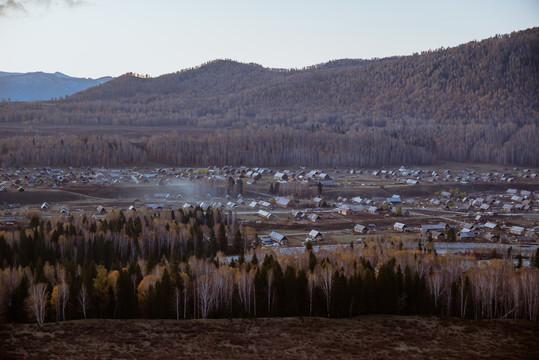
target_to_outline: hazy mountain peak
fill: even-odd
[[[39,72],[21,73],[0,72],[0,99],[15,101],[25,101],[46,100],[63,97],[79,92],[108,81],[112,79],[111,77],[104,77],[97,79],[71,77],[60,72],[48,73],[37,71]]]

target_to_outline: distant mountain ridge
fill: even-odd
[[[51,100],[51,98],[58,98],[73,94],[104,83],[111,80],[113,77],[102,77],[98,79],[72,77],[59,72],[53,73],[36,72],[24,73],[18,73],[0,72],[0,99],[14,101],[24,101]]]

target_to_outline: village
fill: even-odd
[[[69,168],[65,169],[41,168],[0,169],[0,229],[7,231],[29,222],[28,213],[39,212],[42,217],[92,216],[99,219],[114,211],[144,211],[157,216],[163,211],[217,208],[225,210],[243,225],[256,229],[258,239],[248,246],[265,246],[283,249],[302,248],[309,243],[315,246],[357,245],[372,237],[405,247],[431,248],[439,252],[465,253],[472,252],[488,257],[491,252],[506,252],[509,248],[527,258],[536,249],[539,239],[539,207],[537,203],[539,184],[536,170],[515,168],[493,170],[487,165],[482,167],[456,168],[435,168],[353,169],[277,169],[238,167],[178,168],[123,168],[119,169]]]

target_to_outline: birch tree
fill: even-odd
[[[79,294],[77,298],[82,312],[85,319],[87,318],[87,312],[89,301],[89,293],[87,287],[83,284],[80,289]]]
[[[35,318],[38,324],[43,324],[45,319],[48,294],[47,291],[47,286],[44,282],[31,285],[28,291],[28,296],[26,300],[26,305]]]
[[[332,265],[327,262],[323,262],[322,266],[318,263],[315,268],[316,276],[318,280],[318,286],[321,290],[325,298],[327,312],[327,316],[330,317],[331,292],[332,287],[333,283],[334,269]]]

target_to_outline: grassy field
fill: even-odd
[[[300,318],[247,319],[195,320],[178,321],[166,320],[84,320],[45,324],[41,327],[33,324],[0,325],[0,359],[167,359],[191,358],[202,359],[345,359],[354,358],[389,359],[536,359],[539,352],[539,326],[530,322],[509,320],[485,320],[478,321],[433,317],[372,315],[349,319]]]

